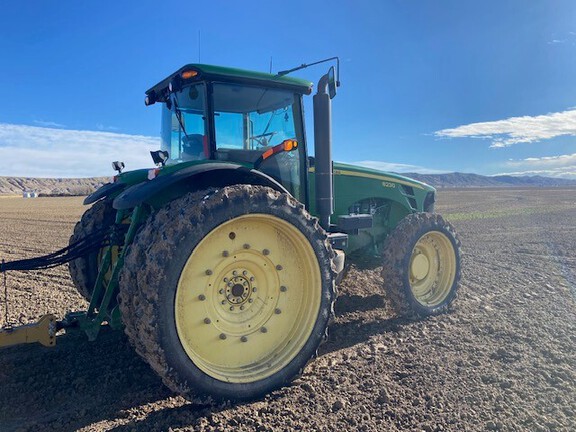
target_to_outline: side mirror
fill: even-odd
[[[121,173],[125,166],[125,165],[123,162],[119,161],[115,161],[113,162],[112,163],[112,168],[119,173]]]
[[[334,66],[330,67],[330,68],[328,72],[328,92],[330,99],[333,99],[336,95],[336,90],[337,84],[335,74]]]
[[[150,151],[153,161],[154,162],[156,166],[164,166],[166,161],[169,157],[169,153],[166,151],[159,150],[155,151]]]

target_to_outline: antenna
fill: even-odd
[[[271,55],[270,60],[269,69],[269,73],[272,74],[272,71],[273,59]]]
[[[199,28],[198,33],[198,63],[200,63],[200,46],[201,48],[200,39],[201,32]]]

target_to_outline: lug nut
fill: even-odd
[[[237,275],[237,271],[234,270],[232,274],[235,276]]]
[[[286,292],[287,290],[288,289],[284,286],[280,286],[280,291],[282,292]]]
[[[244,244],[243,247],[245,249],[249,249],[250,247],[250,245],[248,244]]]
[[[223,294],[224,292],[223,288],[222,290],[221,288],[219,291],[219,294]]]
[[[284,268],[280,265],[276,265],[276,270],[278,270],[279,271],[283,269]]]
[[[212,321],[208,318],[206,318],[202,321],[206,324],[210,324],[211,322]]]
[[[231,306],[230,309],[230,311],[234,311],[234,306]]]
[[[222,253],[223,258],[224,257],[228,257],[229,256],[229,252],[226,250],[225,249]]]
[[[223,333],[222,332],[219,336],[219,338],[222,340],[224,340],[228,337]]]
[[[222,300],[221,303],[222,305],[226,304],[226,300]]]
[[[274,312],[276,314],[281,314],[281,310],[278,308],[276,308]]]
[[[271,252],[267,249],[264,249],[262,253],[264,254],[262,255],[269,255],[270,253]]]
[[[256,279],[254,277],[250,277],[250,281],[252,282]]]
[[[256,292],[257,291],[257,287],[253,287],[252,290],[254,292]]]
[[[207,269],[205,272],[206,275],[212,275],[213,272],[211,271],[213,270]]]
[[[251,297],[248,301],[249,303],[253,303],[253,299]]]
[[[205,295],[201,294],[198,296],[198,298],[200,301],[204,301],[206,299]]]
[[[247,271],[243,271],[243,275],[246,276],[247,275]]]
[[[225,277],[223,280],[223,282],[227,283],[228,282],[228,278]]]
[[[241,305],[240,308],[240,310],[244,310],[244,305]]]
[[[245,336],[243,336],[240,338],[241,342],[247,342],[248,340],[249,339]]]
[[[260,331],[263,333],[267,333],[267,331],[268,331],[266,327],[261,327]]]

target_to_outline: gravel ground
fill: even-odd
[[[319,357],[310,363],[301,379],[259,401],[238,405],[205,406],[193,404],[169,392],[149,367],[133,352],[122,332],[103,331],[96,342],[88,342],[83,334],[73,332],[60,336],[54,349],[32,344],[0,350],[0,430],[68,431],[197,430],[223,431],[227,430],[418,431],[576,431],[576,259],[573,254],[576,243],[576,189],[441,190],[437,211],[445,215],[459,231],[465,253],[462,290],[450,313],[415,323],[396,319],[383,292],[378,260],[354,261],[342,285],[328,342],[322,346]],[[9,260],[46,253],[65,245],[76,221],[82,213],[81,198],[57,198],[35,199],[5,198],[0,200],[0,257]],[[86,306],[71,284],[66,267],[51,270],[8,274],[11,320],[27,323],[50,311],[61,317],[67,310],[79,310]]]

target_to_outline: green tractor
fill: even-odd
[[[79,292],[91,302],[88,311],[68,314],[57,328],[81,327],[94,340],[103,324],[124,329],[132,345],[171,389],[187,397],[206,396],[218,400],[250,400],[292,382],[314,356],[325,336],[336,298],[336,286],[343,274],[345,252],[382,256],[384,289],[400,317],[416,318],[445,312],[455,298],[460,280],[460,244],[453,227],[434,212],[435,189],[423,183],[394,174],[331,162],[331,102],[339,83],[333,66],[320,80],[313,99],[315,157],[309,157],[304,125],[303,97],[312,93],[313,83],[286,75],[307,65],[277,75],[201,64],[188,64],[146,91],[146,105],[162,104],[161,150],[151,152],[156,168],[122,173],[123,162],[112,163],[118,173],[113,180],[86,198],[85,204],[93,204],[76,226],[69,243],[76,245],[105,231],[106,242],[70,263],[70,273]]]

